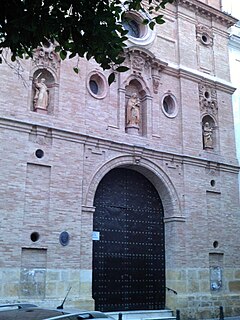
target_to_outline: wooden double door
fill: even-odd
[[[94,204],[96,208],[94,215],[93,229],[96,237],[93,243],[93,296],[96,310],[104,311],[151,310],[165,309],[165,255],[163,209],[161,200],[154,186],[141,174],[131,169],[118,168],[110,171],[101,181],[96,192]]]

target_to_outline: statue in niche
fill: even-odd
[[[39,76],[40,78],[41,72],[34,80],[35,93],[33,101],[34,103],[34,108],[36,109],[38,108],[43,109],[47,109],[49,101],[49,97],[48,88],[46,84],[45,83],[45,78],[41,78],[39,82],[38,80]]]
[[[205,124],[203,126],[203,140],[204,148],[213,148],[213,141],[212,137],[213,133],[213,127],[211,126],[209,122],[205,122]]]
[[[139,126],[140,118],[140,100],[137,95],[137,93],[133,93],[128,101],[127,108],[127,126]]]

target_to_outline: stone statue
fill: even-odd
[[[34,107],[36,108],[47,109],[49,101],[49,95],[47,85],[45,84],[45,80],[43,77],[39,82],[38,79],[41,74],[42,73],[40,73],[37,78],[34,79],[35,93],[34,100]]]
[[[133,93],[128,101],[127,108],[127,126],[139,126],[140,118],[140,100],[137,95],[137,93]]]
[[[204,148],[213,148],[213,138],[212,140],[213,129],[210,125],[209,122],[205,122],[205,124],[203,126],[203,136]]]

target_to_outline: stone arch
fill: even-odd
[[[139,88],[141,88],[140,92],[142,96],[143,95],[151,95],[151,90],[150,90],[142,76],[137,74],[132,74],[122,83],[122,87],[126,89],[126,88],[131,82],[136,81],[138,84]]]
[[[142,174],[153,184],[157,191],[162,201],[164,209],[165,215],[165,219],[169,219],[182,216],[181,204],[176,190],[173,184],[167,174],[157,165],[151,161],[147,159],[136,156],[131,156],[127,155],[125,156],[120,156],[111,160],[107,162],[94,174],[90,180],[90,183],[87,190],[84,206],[89,207],[93,207],[95,193],[98,186],[103,177],[111,170],[118,167],[123,167],[131,169],[137,171]]]
[[[165,251],[166,285],[171,287],[171,271],[169,274],[168,270],[174,267],[178,263],[178,259],[181,259],[185,252],[185,219],[181,207],[181,201],[175,188],[171,180],[161,167],[152,161],[142,157],[138,154],[133,155],[121,155],[105,162],[89,179],[89,183],[86,188],[86,192],[83,199],[82,208],[82,248],[83,252],[91,252],[93,249],[93,242],[89,237],[92,231],[93,222],[93,218],[95,207],[93,206],[96,192],[100,182],[109,171],[116,168],[126,168],[135,170],[145,176],[150,181],[157,191],[162,203],[164,213],[165,235]],[[92,266],[92,256],[88,254],[83,254],[81,263],[83,267],[88,267],[90,270]],[[91,294],[92,282],[90,281],[88,285],[89,302],[93,304],[93,298]]]

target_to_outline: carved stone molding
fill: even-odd
[[[206,46],[212,46],[213,44],[213,31],[208,27],[200,24],[196,26],[196,36],[198,41],[202,44]]]
[[[158,92],[158,91],[160,83],[160,77],[154,76],[153,77],[153,91],[156,95]]]
[[[205,167],[206,174],[211,176],[214,177],[218,177],[220,174],[220,169],[218,163],[210,162],[209,161]]]
[[[162,71],[168,64],[156,58],[152,53],[145,49],[140,49],[136,47],[131,47],[126,50],[127,58],[128,56],[130,66],[132,70],[132,73],[137,75],[139,76],[143,76],[144,72],[147,76],[147,78],[152,80],[153,92],[157,94],[160,82],[161,74]]]
[[[207,114],[215,116],[218,114],[217,92],[215,88],[209,86],[204,84],[199,84],[199,98],[200,108],[201,114]]]
[[[33,65],[39,68],[48,68],[52,69],[57,75],[59,69],[60,63],[60,59],[57,53],[54,51],[55,47],[52,43],[48,42],[50,43],[44,44],[43,44],[35,50],[33,58]]]
[[[29,133],[29,141],[41,145],[52,145],[52,129],[50,128],[42,127],[34,125],[33,125],[31,130]]]
[[[163,62],[158,59],[149,51],[145,49],[140,49],[137,47],[131,47],[126,50],[126,53],[130,61],[132,69],[135,70],[142,71],[150,68],[155,69],[159,70],[157,71],[162,71],[167,65],[167,63]]]
[[[144,68],[146,64],[145,65],[145,61],[144,58],[135,55],[134,57],[133,55],[132,64],[132,68],[136,70],[142,71]]]
[[[228,28],[237,23],[237,19],[218,10],[204,3],[197,0],[175,0],[176,3],[185,7],[195,12],[199,15],[204,17],[204,18],[208,17],[218,22],[223,25],[224,25]]]
[[[149,72],[150,70],[151,63],[152,57],[151,57],[144,52],[140,50],[132,50],[131,53],[129,51],[129,56],[131,68],[133,72],[134,73],[140,75],[145,72]]]

